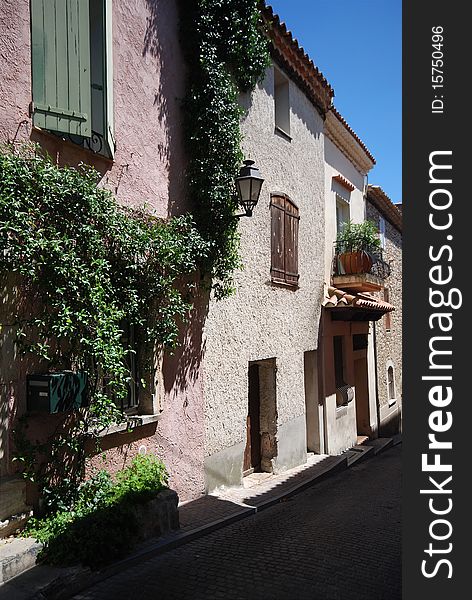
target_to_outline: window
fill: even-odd
[[[32,116],[34,125],[62,136],[95,152],[112,157],[114,152],[112,100],[111,27],[111,0],[31,0],[32,70]]]
[[[295,204],[285,195],[272,195],[270,207],[271,211],[271,275],[272,281],[287,284],[293,286],[297,286],[299,278],[298,269],[298,243],[299,211]]]
[[[336,194],[336,221],[337,233],[340,233],[342,231],[344,224],[348,223],[350,219],[350,208],[349,201],[344,198],[338,194]]]
[[[118,400],[109,386],[109,377],[105,378],[105,388],[107,392],[113,398],[115,402],[122,411],[129,411],[134,412],[139,403],[138,392],[138,374],[136,348],[137,350],[135,326],[130,324],[127,320],[121,323],[122,332],[121,339],[122,346],[127,350],[124,360],[124,364],[127,372],[128,386],[128,392],[125,398]]]
[[[390,365],[388,368],[387,373],[388,398],[388,402],[389,406],[393,405],[396,401],[395,392],[395,388],[394,371],[393,366]]]
[[[129,349],[125,359],[126,368],[128,372],[128,394],[123,406],[120,408],[125,409],[132,409],[138,405],[138,375],[136,350],[137,350],[135,326],[126,322],[123,326],[122,342],[124,347]]]
[[[385,220],[384,218],[380,216],[379,219],[379,237],[382,249],[385,249],[385,233],[386,225]]]
[[[345,382],[344,349],[344,340],[343,336],[333,336],[334,368],[336,395],[336,406],[339,408],[346,406],[354,399],[354,391],[352,387]]]
[[[392,313],[388,312],[385,315],[385,327],[386,331],[390,331],[391,329],[391,314]],[[383,293],[385,302],[389,303],[389,288],[384,288]]]
[[[289,90],[289,80],[276,68],[274,68],[274,92],[275,114],[275,128],[290,137],[290,113]]]

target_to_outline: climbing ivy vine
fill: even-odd
[[[127,356],[136,350],[123,342],[123,322],[137,326],[142,368],[150,367],[152,352],[158,347],[172,347],[177,339],[179,321],[185,318],[191,305],[191,276],[208,254],[209,245],[198,232],[190,215],[165,221],[149,216],[145,209],[133,210],[118,205],[112,194],[98,185],[99,175],[93,168],[83,165],[78,168],[58,167],[33,144],[15,150],[11,145],[0,150],[0,279],[7,298],[16,289],[16,300],[6,318],[16,332],[16,347],[42,361],[45,370],[69,370],[84,371],[88,374],[90,403],[87,412],[70,421],[63,434],[56,433],[48,445],[30,444],[25,435],[17,438],[17,450],[27,476],[36,477],[41,455],[47,455],[58,464],[65,463],[65,454],[85,457],[82,441],[112,423],[123,419],[117,407],[128,392]],[[50,465],[42,469],[44,493],[55,477],[56,484],[65,482]]]
[[[239,93],[252,90],[262,78],[269,63],[268,42],[263,30],[258,0],[181,0],[181,35],[188,68],[187,94],[184,101],[186,150],[188,157],[188,191],[195,214],[164,221],[149,216],[145,208],[134,210],[119,206],[111,193],[99,185],[99,174],[89,166],[59,168],[34,145],[16,148],[11,145],[0,148],[0,278],[5,290],[12,286],[20,291],[13,315],[8,316],[17,333],[16,347],[42,360],[47,370],[73,369],[88,373],[90,404],[87,410],[65,422],[65,426],[45,443],[32,442],[25,433],[27,419],[19,420],[16,439],[17,459],[22,461],[24,474],[37,482],[52,512],[72,507],[82,480],[86,440],[102,428],[123,418],[116,406],[127,393],[128,375],[124,359],[135,350],[122,343],[123,322],[138,326],[141,358],[152,353],[157,347],[171,347],[177,342],[178,324],[190,310],[193,275],[199,270],[208,276],[217,299],[232,293],[232,271],[240,266],[234,181],[242,162]]]
[[[202,236],[211,247],[203,265],[212,278],[216,298],[224,297],[232,292],[232,273],[240,264],[238,249],[237,221],[233,216],[238,208],[234,185],[242,161],[240,120],[243,112],[238,102],[239,93],[252,90],[262,78],[269,63],[269,45],[264,33],[258,0],[193,0],[181,3],[182,39],[188,66],[188,89],[184,104],[185,114],[186,147],[189,155],[188,182],[190,196],[195,209],[196,222]]]

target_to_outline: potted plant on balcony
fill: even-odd
[[[373,221],[367,220],[361,223],[354,223],[351,221],[345,223],[342,229],[338,234],[336,241],[336,251],[338,262],[338,270],[339,274],[345,274],[368,273],[372,267],[375,255],[379,253],[381,245],[376,224]]]

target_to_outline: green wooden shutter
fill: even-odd
[[[105,26],[105,129],[105,137],[108,149],[109,155],[113,158],[115,150],[113,99],[113,55],[112,51],[113,45],[112,16],[112,0],[105,0],[105,16],[104,20]]]
[[[89,21],[89,0],[31,0],[33,116],[33,124],[42,128],[87,137],[91,136],[91,99]]]

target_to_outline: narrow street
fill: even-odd
[[[212,599],[245,600],[397,600],[401,597],[401,449],[399,445],[327,479],[286,501],[255,515],[174,550],[146,561],[106,580],[76,596],[76,600],[111,599],[208,600]]]

